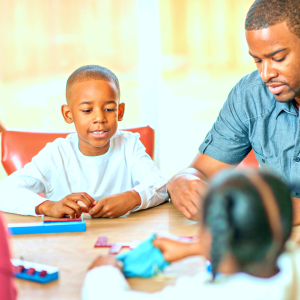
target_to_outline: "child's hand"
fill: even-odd
[[[201,255],[201,251],[199,241],[191,242],[182,242],[167,238],[161,237],[162,238],[158,237],[154,239],[153,243],[154,247],[158,248],[162,253],[166,261],[171,263],[180,260],[189,256],[197,255]]]
[[[141,199],[138,193],[133,190],[109,196],[102,199],[92,208],[89,210],[89,214],[94,218],[115,218],[123,215],[137,206],[141,205]]]
[[[117,268],[121,270],[119,271],[122,271],[119,264],[117,259],[112,255],[100,255],[94,260],[90,266],[89,265],[88,271],[96,267],[104,266],[105,265],[109,265]]]
[[[83,212],[88,212],[90,208],[97,203],[91,196],[86,193],[73,193],[68,195],[60,201],[52,201],[48,200],[36,207],[36,214],[42,214],[48,216],[59,218],[63,217],[69,214],[72,219],[76,217],[79,218]],[[79,201],[83,202],[86,206],[80,206],[77,202]]]

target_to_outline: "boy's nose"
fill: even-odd
[[[94,123],[104,123],[105,122],[105,118],[102,118],[98,116],[98,117],[95,118],[93,122]]]
[[[93,119],[93,123],[105,123],[106,121],[105,114],[100,110],[98,110],[94,112]]]

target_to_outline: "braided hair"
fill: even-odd
[[[239,264],[241,271],[245,270],[253,263],[266,261],[266,257],[271,257],[267,254],[274,248],[274,234],[268,213],[264,204],[264,200],[261,192],[251,179],[251,176],[254,175],[265,184],[265,188],[269,188],[273,196],[275,205],[278,210],[282,233],[282,237],[277,245],[269,263],[275,264],[279,254],[283,251],[285,242],[290,236],[292,225],[292,206],[289,189],[278,179],[270,174],[256,172],[252,174],[244,171],[225,171],[218,175],[211,184],[210,189],[204,201],[204,223],[209,230],[212,236],[211,255],[213,276],[214,278],[220,263],[227,253],[232,253]],[[266,201],[270,201],[269,197]]]

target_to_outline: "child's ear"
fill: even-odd
[[[118,113],[118,121],[122,121],[123,119],[124,114],[125,110],[125,103],[121,103],[119,104]]]
[[[63,117],[66,123],[70,124],[73,123],[73,119],[71,110],[69,106],[64,104],[63,106],[62,104],[61,110]]]

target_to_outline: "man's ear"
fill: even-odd
[[[63,117],[66,123],[70,124],[73,123],[73,119],[71,110],[69,106],[64,104],[63,106],[62,104],[61,110]]]
[[[123,119],[124,114],[125,110],[125,103],[121,103],[119,104],[118,113],[118,121],[122,121]]]

